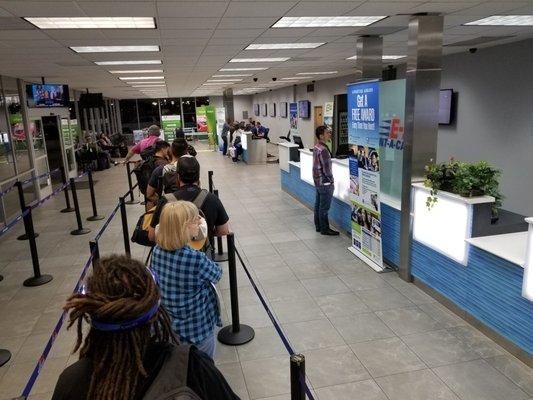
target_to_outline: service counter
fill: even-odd
[[[258,164],[266,164],[267,158],[267,151],[266,146],[267,142],[265,139],[261,138],[254,139],[251,132],[246,132],[241,135],[241,142],[243,150],[242,158],[245,163],[253,165]]]
[[[415,283],[437,298],[465,319],[477,326],[526,363],[533,367],[533,218],[527,218],[526,230],[520,225],[517,229],[521,231],[482,235],[487,214],[494,199],[488,196],[466,198],[446,192],[439,192],[437,202],[429,211],[426,205],[429,190],[421,184],[413,184],[413,239],[411,245],[411,268]],[[281,188],[313,210],[315,193],[312,177],[312,153],[304,148],[300,153],[300,162],[289,161],[282,165],[280,156]],[[383,259],[387,264],[397,267],[400,262],[400,201],[381,194],[382,249]],[[332,166],[335,182],[334,196],[329,214],[331,222],[351,237],[351,207],[348,194],[350,181],[348,159],[334,160]]]

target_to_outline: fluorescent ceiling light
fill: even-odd
[[[130,46],[73,46],[69,48],[78,53],[93,53],[116,52],[159,52],[160,50],[159,45],[145,45],[137,46],[134,45]]]
[[[130,82],[126,81],[126,84],[132,85],[145,84],[163,84],[166,82],[163,80],[161,81],[134,81]]]
[[[24,19],[37,27],[41,29],[156,29],[154,17],[24,17]]]
[[[238,82],[243,80],[244,79],[234,78],[231,78],[227,79],[210,79],[205,82],[221,82],[219,83],[226,82]]]
[[[395,60],[407,57],[404,55],[383,55],[382,58],[382,60]],[[357,55],[355,55],[353,56],[345,59],[348,60],[353,60],[357,59]]]
[[[283,80],[294,80],[309,79],[313,77],[311,76],[297,76],[293,77],[287,77],[281,79]]]
[[[132,87],[137,88],[141,88],[158,87],[166,87],[166,85],[164,84],[153,84],[151,85],[133,85]]]
[[[325,41],[320,43],[284,43],[262,44],[251,44],[244,50],[273,50],[294,49],[312,49],[316,48],[325,44]]]
[[[145,77],[139,76],[137,77],[119,77],[120,80],[129,81],[129,80],[133,81],[150,80],[164,80],[164,76],[147,76]]]
[[[130,60],[128,61],[98,61],[94,63],[97,65],[103,66],[112,65],[149,65],[162,64],[162,60]]]
[[[271,28],[286,28],[309,27],[352,27],[367,26],[387,17],[385,16],[330,16],[318,17],[313,16],[309,17],[283,17],[274,24]]]
[[[488,17],[482,19],[466,23],[463,25],[470,25],[493,26],[533,26],[533,15],[496,15]]]
[[[220,86],[220,87],[229,85],[233,84],[229,82],[225,83],[216,83],[210,82],[212,83],[203,83],[202,86]]]
[[[263,71],[268,69],[268,67],[252,67],[248,68],[223,68],[218,71],[224,72],[227,71],[227,72],[234,71],[236,72],[241,71]]]
[[[324,75],[335,74],[339,72],[337,71],[326,71],[322,72],[304,72],[298,73],[295,75]]]
[[[254,75],[252,74],[229,74],[227,75],[215,75],[211,76],[214,78],[218,78],[235,77],[249,77]]]
[[[163,73],[163,70],[159,69],[155,69],[151,70],[113,70],[109,71],[110,73],[115,74],[119,74],[138,73]]]
[[[271,58],[238,58],[232,59],[228,62],[233,63],[239,63],[258,62],[282,62],[286,61],[290,59],[290,57],[273,57]]]

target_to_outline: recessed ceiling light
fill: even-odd
[[[128,81],[129,80],[133,81],[148,80],[164,80],[164,77],[162,76],[148,76],[144,77],[141,76],[137,77],[119,77],[120,80]]]
[[[41,29],[156,29],[154,17],[24,17],[24,19],[37,27]]]
[[[149,85],[134,85],[131,87],[140,88],[157,87],[166,87],[166,85],[164,84],[153,84]]]
[[[109,71],[110,73],[115,74],[119,74],[138,73],[163,73],[164,71],[160,69],[155,69],[151,70],[113,70]]]
[[[166,82],[163,80],[159,81],[132,81],[130,82],[126,81],[125,83],[130,85],[147,84],[163,84]]]
[[[214,78],[218,78],[235,77],[249,77],[254,75],[252,74],[229,74],[227,75],[215,75],[211,76]]]
[[[322,72],[304,72],[298,73],[295,75],[324,75],[335,74],[339,72],[337,71],[326,71]]]
[[[323,45],[325,42],[319,43],[284,43],[262,44],[251,44],[244,50],[271,50],[294,49],[313,49]]]
[[[383,55],[382,58],[382,60],[395,60],[407,57],[404,55]],[[348,60],[353,60],[357,59],[357,55],[355,55],[353,56],[345,59]]]
[[[238,82],[243,80],[244,79],[234,78],[231,78],[227,79],[210,79],[205,82]]]
[[[228,71],[226,72],[235,71],[235,72],[242,71],[263,71],[268,69],[268,67],[251,67],[249,68],[223,68],[218,71],[222,71],[220,72]]]
[[[134,46],[73,46],[69,48],[78,53],[93,53],[116,52],[159,52],[160,50],[159,46],[155,45],[144,45],[138,46],[132,45]]]
[[[129,60],[127,61],[98,61],[94,63],[97,65],[103,66],[114,65],[149,65],[162,64],[162,60]]]
[[[466,23],[463,25],[470,25],[493,26],[533,26],[533,15],[496,15],[488,17],[482,19]]]
[[[386,16],[330,16],[318,17],[312,16],[310,17],[283,17],[274,24],[271,28],[286,28],[309,27],[350,27],[367,26],[380,20],[386,18]]]
[[[282,62],[286,61],[290,59],[290,57],[273,57],[271,58],[238,58],[232,59],[228,62],[233,63],[239,63],[258,62]]]
[[[281,79],[283,80],[294,80],[309,79],[313,77],[311,76],[297,76],[293,77],[287,77]]]

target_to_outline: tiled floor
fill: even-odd
[[[213,170],[215,185],[229,214],[240,252],[293,347],[306,356],[307,374],[315,396],[321,400],[513,400],[533,398],[533,372],[490,340],[414,286],[399,279],[395,273],[377,274],[356,259],[346,249],[350,241],[348,237],[322,237],[315,232],[310,211],[280,189],[278,165],[252,166],[232,162],[213,152],[201,151],[198,156],[202,166],[203,183],[207,184],[207,170]],[[74,286],[88,254],[88,241],[93,238],[103,221],[86,223],[94,232],[84,236],[71,236],[67,233],[75,226],[75,215],[57,213],[63,205],[60,196],[37,211],[34,215],[43,272],[54,274],[53,282],[38,288],[24,288],[20,283],[31,274],[28,245],[15,239],[21,232],[21,225],[0,241],[0,272],[6,278],[0,284],[0,346],[11,350],[14,358],[0,370],[0,400],[19,395],[59,316],[62,302]],[[216,362],[236,392],[244,399],[289,399],[289,358],[276,332],[240,266],[238,272],[241,322],[255,327],[256,338],[251,342],[236,349],[218,344]],[[59,372],[77,356],[70,355],[74,334],[63,329],[33,391],[32,399],[49,399]],[[96,175],[99,213],[108,215],[116,203],[117,196],[127,190],[124,167],[116,167]],[[101,254],[123,251],[122,231],[118,215],[100,242]],[[229,287],[226,273],[219,287],[222,300],[224,321],[228,323]],[[130,230],[142,212],[141,205],[129,205],[128,211]],[[89,215],[88,191],[82,190],[79,195],[85,217]],[[145,256],[145,249],[132,244],[133,254],[139,258]]]

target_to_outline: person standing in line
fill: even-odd
[[[317,142],[313,149],[313,178],[316,190],[315,206],[314,211],[314,220],[316,231],[324,235],[333,236],[338,235],[340,233],[330,228],[329,223],[328,215],[334,191],[334,178],[332,172],[332,165],[331,154],[326,144],[327,140],[331,140],[331,130],[326,126],[323,125],[316,128],[315,134]]]
[[[223,143],[223,152],[222,150],[223,155],[227,155],[228,143],[228,133],[230,132],[231,118],[227,118],[222,128],[221,136]]]
[[[160,139],[161,132],[159,126],[155,125],[151,125],[148,129],[148,137],[144,138],[138,143],[130,149],[123,162],[124,164],[128,162],[135,154],[140,154],[142,151],[151,146]]]

